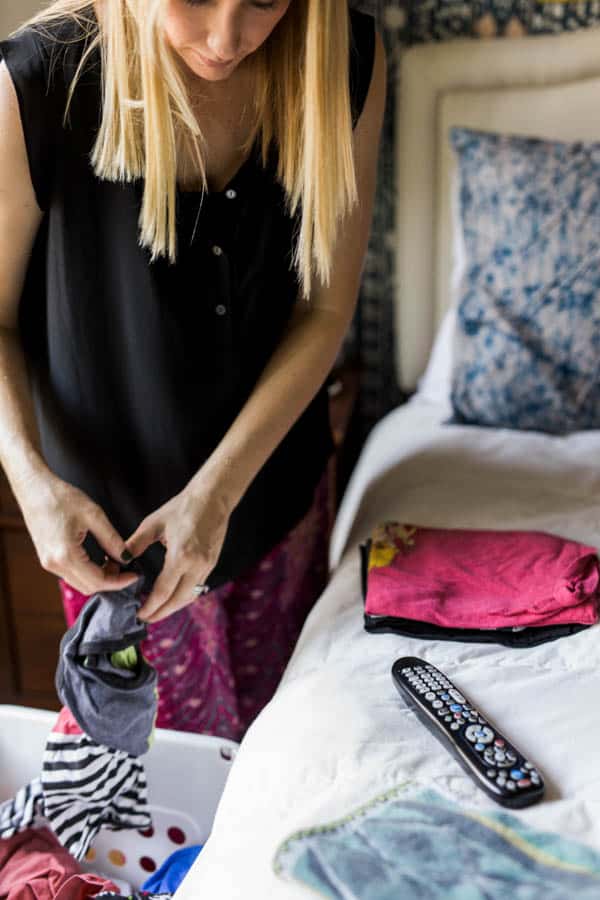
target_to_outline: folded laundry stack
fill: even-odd
[[[377,527],[369,540],[362,547],[364,610],[365,629],[370,632],[395,633],[423,638],[498,643],[511,646],[532,646],[580,631],[597,622],[599,617],[600,566],[595,548],[540,532],[454,530],[418,527],[388,521]]]

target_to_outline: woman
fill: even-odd
[[[44,569],[58,575],[69,625],[90,594],[134,583],[133,565],[145,575],[141,618],[150,625],[143,651],[159,672],[159,725],[238,739],[272,696],[306,617],[326,580],[327,537],[326,468],[332,449],[325,382],[354,312],[370,223],[386,80],[383,48],[370,17],[347,9],[346,0],[58,0],[0,47],[0,457]]]

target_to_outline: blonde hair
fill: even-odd
[[[278,149],[278,177],[286,193],[289,215],[300,215],[293,258],[304,297],[308,299],[315,274],[324,285],[330,282],[333,252],[340,223],[357,202],[349,86],[349,18],[347,0],[294,0],[267,40],[253,55],[256,88],[253,131],[245,148],[247,153],[258,138],[264,165],[273,144]],[[178,133],[195,156],[203,185],[206,190],[202,132],[193,113],[176,59],[160,28],[165,0],[110,0],[103,5],[101,23],[95,18],[90,0],[58,0],[20,27],[41,27],[66,17],[78,21],[87,44],[69,90],[65,121],[77,82],[92,51],[101,48],[103,105],[101,122],[92,155],[96,176],[112,181],[130,181],[143,177],[145,182],[139,222],[141,244],[151,250],[152,259],[166,255],[174,263],[177,253],[176,204]]]

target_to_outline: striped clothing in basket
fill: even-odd
[[[144,768],[139,759],[127,753],[96,743],[83,733],[67,709],[63,708],[46,744],[43,756],[42,774],[17,792],[15,797],[0,805],[0,838],[6,839],[31,826],[49,825],[62,845],[78,860],[82,860],[100,829],[148,829],[152,824],[148,804],[147,784]]]

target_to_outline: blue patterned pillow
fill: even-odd
[[[451,394],[455,422],[558,433],[600,427],[600,143],[564,143],[453,128],[450,139],[458,159],[460,178],[460,212],[466,261],[460,287]]]

